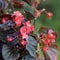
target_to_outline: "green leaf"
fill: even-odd
[[[34,58],[29,55],[25,55],[23,60],[35,60],[35,58]]]
[[[4,59],[5,60],[14,60],[18,59],[20,54],[19,54],[17,49],[15,48],[10,47],[6,45],[3,45],[2,50],[2,55]]]
[[[24,10],[31,13],[32,14],[34,14],[34,9],[31,7],[33,6],[31,6],[26,3],[25,2],[24,9]]]
[[[27,51],[31,54],[30,55],[34,57],[35,55],[37,43],[35,39],[33,38],[35,37],[29,36],[27,40],[28,45],[27,43],[26,47]]]
[[[35,55],[35,51],[36,51],[34,47],[32,45],[28,44],[27,43],[26,48],[30,54],[30,55],[34,57]]]
[[[29,44],[36,47],[37,46],[37,42],[35,38],[31,36],[30,36],[26,39]]]
[[[49,49],[45,52],[43,52],[45,59],[46,60],[58,60],[58,48],[57,50],[56,45],[55,45],[52,47],[53,46],[49,47]]]
[[[31,5],[32,5],[34,1],[35,0],[22,0]]]
[[[34,10],[31,6],[26,3],[24,5],[24,9],[26,16],[26,18],[31,20],[32,19],[34,18]]]
[[[50,60],[57,60],[58,54],[58,50],[54,48],[49,48],[48,52],[47,50],[48,57],[49,55]]]

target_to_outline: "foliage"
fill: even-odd
[[[0,27],[0,43],[2,43],[1,46],[1,54],[4,60],[53,60],[53,58],[56,57],[54,60],[57,60],[58,54],[58,48],[56,44],[55,45],[55,41],[57,37],[57,32],[56,32],[50,28],[46,27],[40,27],[40,31],[39,29],[38,34],[33,33],[35,32],[35,22],[37,19],[41,14],[41,13],[45,13],[47,18],[49,18],[49,19],[53,17],[53,13],[48,11],[44,8],[43,8],[40,10],[38,10],[38,5],[39,7],[40,0],[19,0],[21,1],[15,0],[0,0],[0,14],[1,12],[0,17],[1,22]],[[43,56],[44,57],[40,57],[40,54],[39,54],[42,50]],[[16,10],[17,9],[19,10]]]

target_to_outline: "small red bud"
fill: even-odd
[[[47,19],[48,18],[52,18],[53,14],[54,13],[48,12],[46,12]]]
[[[50,40],[44,40],[44,44],[49,45],[50,44]]]
[[[52,34],[48,34],[47,37],[49,39],[55,39],[56,37],[56,36]]]
[[[45,37],[42,33],[40,36],[41,39]]]
[[[13,40],[10,36],[10,38],[8,38],[8,42],[11,42]]]
[[[45,52],[48,51],[48,47],[44,46],[43,49]]]
[[[3,17],[2,22],[3,24],[7,22],[6,21]]]
[[[56,40],[52,39],[51,42],[54,43],[55,41]]]
[[[24,47],[27,43],[25,40],[22,40],[21,43]]]

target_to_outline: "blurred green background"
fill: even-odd
[[[60,60],[60,0],[46,0],[45,2],[41,2],[38,8],[46,8],[47,11],[53,12],[54,16],[50,19],[49,20],[43,12],[36,22],[37,27],[36,28],[37,32],[39,30],[37,29],[41,26],[47,26],[53,29],[54,30],[58,31],[58,39],[57,37],[56,42],[59,48],[59,55],[58,60]],[[37,21],[38,21],[38,22],[37,23]]]

